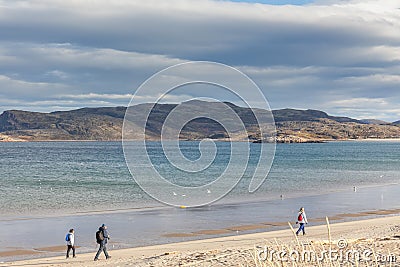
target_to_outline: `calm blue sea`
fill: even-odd
[[[134,181],[129,172],[125,162],[121,142],[28,142],[24,143],[0,143],[0,212],[2,216],[21,217],[44,215],[52,215],[81,212],[131,208],[158,207],[163,205],[145,194]],[[278,144],[274,163],[268,178],[255,194],[248,194],[249,176],[252,171],[247,171],[238,186],[218,203],[239,203],[252,201],[278,199],[281,194],[286,198],[327,193],[332,191],[351,190],[354,186],[358,187],[398,183],[400,176],[400,142],[335,142],[320,144]],[[230,145],[225,142],[217,142],[218,153],[212,165],[206,171],[198,173],[186,173],[175,169],[162,155],[160,144],[152,141],[148,146],[149,155],[156,168],[168,179],[182,185],[200,185],[210,182],[221,173],[229,161]],[[185,156],[194,159],[199,156],[198,142],[181,142],[181,148]],[[253,159],[257,158],[257,144],[251,144]],[[256,160],[250,160],[249,170],[256,165]]]

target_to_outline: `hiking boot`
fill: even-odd
[[[110,259],[111,257],[112,256],[108,256],[107,258],[106,256],[106,259]]]

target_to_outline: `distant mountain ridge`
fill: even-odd
[[[287,109],[273,110],[273,114],[276,122],[287,121],[317,121],[320,119],[329,119],[338,122],[349,122],[362,123],[361,121],[347,117],[343,117],[331,116],[326,113],[322,111],[309,109],[307,110],[300,110],[285,108]]]
[[[125,115],[126,107],[101,107],[97,108],[84,108],[68,111],[57,111],[49,113],[44,113],[15,110],[4,111],[0,116],[0,140],[6,141],[33,140],[120,140],[121,136],[123,120]],[[285,108],[287,109],[272,110],[276,124],[276,141],[281,142],[316,142],[330,140],[338,140],[368,138],[400,138],[400,121],[387,125],[381,125],[375,122],[358,120],[347,117],[341,117],[331,116],[320,110],[301,110]],[[179,137],[184,140],[196,140],[207,138],[225,140],[229,137],[223,127],[214,121],[206,118],[198,118],[185,125]],[[175,108],[177,104],[156,104],[147,121],[146,136],[149,140],[156,140],[160,138],[161,128],[170,111]],[[262,114],[265,110],[245,108],[237,106],[231,103],[227,103],[238,115],[242,120],[248,132],[248,136],[237,136],[233,139],[239,141],[248,138],[252,141],[262,141],[253,111]],[[195,100],[187,103],[191,107],[198,110],[205,109],[218,110],[218,102],[208,102]],[[141,104],[130,108],[133,113],[142,114],[151,104]]]
[[[390,123],[382,120],[372,119],[364,119],[360,120],[362,123],[369,124],[384,125],[392,124]]]

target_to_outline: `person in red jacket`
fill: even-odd
[[[296,233],[296,235],[300,235],[298,234],[302,231],[304,236],[306,234],[305,231],[305,224],[309,224],[308,223],[305,211],[303,207],[301,207],[299,211],[296,224],[300,224],[299,228]]]

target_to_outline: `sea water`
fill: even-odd
[[[21,142],[19,143],[0,143],[0,212],[3,218],[9,216],[15,218],[42,215],[61,215],[81,212],[110,210],[132,208],[159,207],[163,205],[146,194],[135,182],[126,165],[121,142]],[[249,181],[258,159],[257,151],[260,144],[249,144],[252,150],[247,170],[239,184],[223,199],[218,203],[238,203],[276,199],[281,197],[288,198],[326,193],[334,191],[349,190],[358,187],[398,183],[400,176],[400,142],[379,141],[375,142],[358,142],[350,141],[315,144],[277,144],[274,162],[268,177],[256,193],[252,194],[248,192]],[[217,153],[213,162],[207,170],[196,173],[182,171],[171,165],[163,154],[160,142],[148,142],[148,152],[154,166],[166,179],[177,184],[187,186],[196,186],[208,183],[218,177],[228,164],[240,164],[230,159],[230,142],[217,142]],[[180,142],[181,151],[189,159],[199,158],[199,142]]]
[[[134,181],[126,165],[121,142],[46,142],[0,143],[0,236],[0,251],[7,251],[64,245],[65,232],[74,227],[79,253],[95,251],[94,233],[102,223],[108,224],[112,237],[110,248],[134,247],[218,236],[214,235],[191,234],[203,230],[223,230],[242,225],[257,225],[267,222],[293,222],[300,206],[305,206],[311,226],[315,224],[314,219],[346,213],[356,213],[381,209],[398,209],[400,205],[399,185],[400,169],[400,142],[381,141],[377,142],[352,142],[348,141],[317,144],[277,144],[275,159],[268,177],[256,193],[249,194],[248,187],[252,172],[256,166],[260,144],[250,144],[251,152],[248,167],[243,178],[228,195],[216,203],[199,208],[187,209],[168,207],[148,196]],[[217,152],[212,166],[206,170],[198,173],[186,173],[176,169],[168,163],[159,142],[147,143],[149,156],[156,169],[168,180],[177,184],[189,186],[203,185],[214,180],[228,164],[240,164],[230,159],[230,144],[226,142],[216,142]],[[180,142],[181,153],[192,161],[200,157],[199,142]],[[170,237],[177,233],[189,234],[187,237]],[[234,232],[228,231],[225,235],[252,232],[246,231]],[[16,257],[2,257],[3,262]],[[64,252],[48,253],[48,255],[59,255]],[[19,258],[36,257],[28,254]]]

